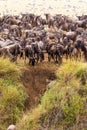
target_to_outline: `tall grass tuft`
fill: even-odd
[[[20,81],[21,70],[19,66],[18,67],[15,63],[11,63],[8,59],[4,59],[0,58],[0,130],[5,130],[8,125],[11,124],[15,124],[19,119],[22,116],[24,107],[24,102],[26,98],[26,94],[23,92],[22,87],[23,87]]]

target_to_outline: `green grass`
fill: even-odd
[[[20,81],[21,71],[22,66],[19,66],[21,65],[15,63],[11,63],[8,59],[4,59],[0,58],[0,130],[5,130],[6,128],[9,124],[16,123],[19,119],[23,113],[24,106],[24,102],[26,97],[26,95],[23,91],[23,86]]]
[[[57,80],[53,82],[49,85],[48,89],[45,93],[41,100],[41,103],[34,109],[30,112],[27,114],[29,114],[26,118],[26,119],[18,123],[19,130],[41,130],[47,128],[47,130],[55,130],[53,129],[60,130],[65,130],[71,127],[74,129],[79,130],[80,124],[77,123],[80,121],[80,117],[85,114],[86,116],[87,112],[84,106],[85,106],[87,98],[87,63],[84,63],[72,61],[67,61],[67,62],[62,64],[60,68],[56,71]],[[85,129],[84,127],[84,123],[83,125],[83,129]]]

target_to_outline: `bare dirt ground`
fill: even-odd
[[[40,101],[41,97],[44,93],[48,87],[47,88],[48,83],[56,78],[55,74],[55,70],[58,69],[58,65],[52,64],[53,63],[48,63],[46,62],[45,64],[41,63],[40,64],[35,66],[36,67],[27,67],[27,68],[23,70],[23,74],[22,75],[21,80],[24,86],[24,91],[27,93],[28,97],[25,103],[25,108],[28,109],[35,107]]]

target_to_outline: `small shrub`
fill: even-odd
[[[62,107],[63,113],[63,125],[65,125],[69,127],[70,126],[74,125],[77,121],[77,117],[81,114],[82,114],[84,109],[84,105],[86,101],[83,97],[82,99],[78,94],[74,94],[76,95],[69,96],[67,100],[66,98],[66,101]]]
[[[8,59],[3,60],[5,59],[0,58],[0,130],[5,130],[8,125],[13,123],[13,124],[17,122],[22,115],[23,113],[24,106],[24,102],[26,98],[26,94],[23,92],[22,87],[23,87],[20,81],[20,77],[21,73],[20,67],[18,67],[15,63],[11,63]]]
[[[18,122],[18,120],[21,115],[23,111],[25,98],[26,97],[23,93],[22,90],[19,90],[15,87],[9,87],[5,88],[5,86],[2,90],[0,100],[0,115],[1,119],[0,117],[0,122],[2,122],[2,123],[7,125],[12,123],[16,123],[17,120]]]

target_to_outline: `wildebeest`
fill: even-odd
[[[0,49],[1,55],[3,55],[5,57],[8,55],[11,61],[16,61],[17,60],[17,56],[20,54],[21,57],[23,53],[22,48],[18,43],[14,43],[16,44],[6,46],[1,48]]]
[[[51,58],[57,63],[61,64],[62,62],[63,51],[64,47],[60,44],[48,44],[46,47],[46,48],[48,55],[48,61],[52,60],[51,59]]]
[[[26,46],[24,50],[25,54],[24,52],[25,56],[25,62],[27,57],[29,60],[29,64],[31,64],[34,58],[34,51],[32,47],[32,45],[26,45]]]
[[[69,41],[69,39],[75,41],[77,36],[77,33],[74,31],[70,31],[65,34],[65,35],[68,39]]]
[[[1,40],[0,43],[0,48],[10,45],[13,45],[14,44],[13,41],[12,41],[9,39],[5,40]]]
[[[81,52],[85,58],[86,60],[87,58],[87,17],[86,15],[78,16],[77,19],[73,19],[67,16],[61,14],[57,14],[53,16],[49,14],[45,14],[44,17],[38,15],[25,13],[27,14],[22,14],[19,16],[15,16],[7,15],[0,18],[0,54],[4,55],[4,56],[8,55],[9,56],[11,61],[13,61],[17,59],[18,55],[20,55],[20,57],[25,56],[25,60],[27,56],[29,60],[29,63],[33,65],[36,63],[41,62],[44,60],[45,56],[44,51],[46,54],[46,50],[48,54],[48,60],[50,61],[52,57],[54,61],[59,63],[59,65],[62,61],[63,57],[69,58],[73,57],[76,59],[81,58]],[[83,39],[81,41],[81,43],[79,39]]]

